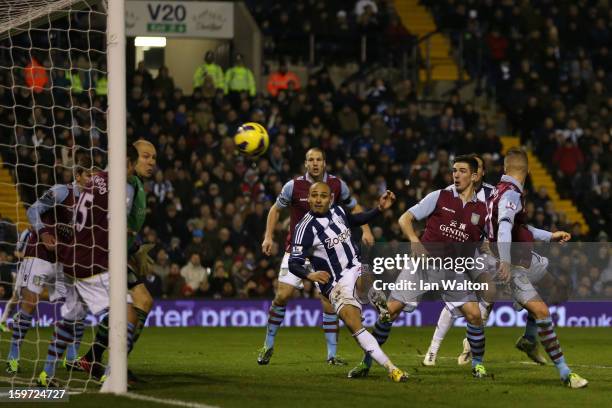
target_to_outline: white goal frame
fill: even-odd
[[[127,228],[126,199],[126,69],[125,0],[108,0],[107,21],[107,56],[108,78],[108,156],[109,188],[109,256],[110,288],[109,333],[109,364],[111,368],[111,374],[102,387],[102,392],[121,393],[127,392]]]
[[[110,285],[109,336],[109,363],[111,367],[111,373],[103,385],[100,392],[119,393],[127,393],[127,226],[126,201],[126,75],[125,0],[41,0],[39,4],[31,8],[29,13],[10,20],[5,19],[5,13],[10,16],[10,9],[17,3],[15,0],[1,6],[6,8],[0,16],[2,23],[0,30],[0,38],[7,37],[12,30],[27,25],[33,26],[54,19],[51,15],[61,16],[61,10],[71,9],[79,3],[85,2],[90,4],[101,3],[103,7],[107,4],[107,25],[106,29],[108,84],[107,135],[108,139],[109,225],[109,263]]]

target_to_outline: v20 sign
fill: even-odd
[[[184,1],[126,1],[126,36],[149,36],[211,38],[232,38],[234,33],[234,6],[232,2],[206,2]]]

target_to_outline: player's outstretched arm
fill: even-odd
[[[394,203],[396,199],[396,198],[395,194],[391,191],[390,190],[386,190],[386,191],[379,199],[378,207],[380,211],[383,211],[391,207]]]
[[[571,234],[564,231],[558,231],[553,233],[546,230],[541,229],[528,225],[528,230],[532,233],[534,238],[536,241],[551,242],[568,242],[571,238]]]
[[[378,216],[382,212],[377,208],[366,211],[353,214],[348,212],[347,217],[348,223],[350,227],[363,226],[370,222],[374,218]]]
[[[366,245],[371,247],[374,243],[374,237],[372,232],[370,226],[366,224],[361,225],[362,233],[362,242]],[[360,204],[356,203],[351,212],[353,215],[365,212],[364,209]]]
[[[380,197],[379,202],[376,208],[363,212],[357,213],[347,214],[347,218],[350,226],[359,226],[364,225],[370,222],[373,218],[377,216],[383,211],[391,207],[395,200],[395,195],[391,191],[387,190],[384,195]]]
[[[552,242],[566,242],[570,240],[572,235],[567,232],[563,231],[558,231],[553,233],[552,234],[550,240]]]
[[[274,203],[268,213],[266,224],[266,228],[262,245],[262,251],[264,254],[269,256],[271,254],[273,242],[273,235],[280,216],[280,209]]]
[[[355,214],[362,213],[364,209],[356,200],[353,196],[352,198],[348,185],[341,179],[340,203],[346,208],[351,209],[351,214]],[[372,231],[368,224],[361,225],[362,235],[361,239],[363,244],[367,246],[372,246],[375,241]]]

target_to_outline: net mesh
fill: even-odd
[[[72,7],[80,3],[84,5],[88,4],[82,0],[38,0],[34,1],[20,0],[3,0],[0,6],[0,33],[4,33],[14,28],[18,28],[24,26],[29,26],[39,18],[48,18],[52,15],[57,18],[57,14],[63,10],[69,12]]]
[[[26,211],[54,185],[71,185],[78,175],[74,163],[84,156],[98,168],[105,168],[107,143],[106,133],[107,89],[106,54],[106,3],[102,1],[64,0],[3,0],[0,5],[0,297],[3,315],[0,342],[0,361],[13,373],[2,374],[0,386],[35,385],[41,372],[51,365],[57,366],[54,376],[59,385],[78,392],[95,384],[87,373],[64,369],[62,361],[66,355],[56,339],[67,336],[66,346],[77,346],[82,319],[62,320],[63,291],[58,291],[62,274],[56,269],[44,269],[50,265],[32,261],[32,257],[25,257],[18,238],[27,239],[25,232],[32,227]],[[81,343],[79,354],[83,354],[92,343],[95,319],[90,315],[83,320],[85,334]],[[23,285],[32,294],[39,288],[43,290],[38,300],[24,295]],[[61,205],[51,208],[57,221]],[[66,285],[74,284],[67,280]]]

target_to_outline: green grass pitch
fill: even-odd
[[[573,390],[563,388],[553,365],[542,367],[530,363],[521,353],[514,349],[514,342],[521,332],[518,328],[488,328],[485,362],[490,377],[482,380],[473,379],[467,366],[456,366],[456,355],[460,352],[463,329],[453,328],[441,348],[437,367],[420,366],[421,356],[427,349],[433,328],[421,328],[395,328],[384,349],[394,362],[410,374],[409,382],[401,384],[390,383],[381,367],[374,366],[369,378],[352,380],[346,379],[346,373],[361,357],[360,350],[345,328],[341,332],[339,354],[350,361],[349,367],[332,367],[325,364],[325,345],[322,330],[314,328],[280,328],[274,355],[269,366],[258,366],[256,362],[257,350],[263,341],[264,329],[216,328],[146,329],[130,358],[130,366],[145,382],[136,386],[131,392],[162,399],[224,407],[400,407],[526,406],[551,407],[610,406],[612,385],[612,353],[610,343],[612,332],[609,328],[559,328],[558,333],[567,360],[573,369],[591,382],[587,389]],[[111,408],[164,405],[89,392],[70,396],[70,406]],[[43,341],[39,346],[40,359],[46,355],[46,341],[52,332],[48,329],[38,331]],[[34,369],[32,362],[24,362],[21,377],[27,377]],[[9,335],[3,334],[0,350],[3,359],[6,355]],[[34,344],[26,344],[24,355],[32,357],[35,352]],[[65,370],[58,367],[58,374],[66,376]],[[7,386],[5,373],[0,387]],[[29,332],[28,339],[32,339],[34,334]]]

